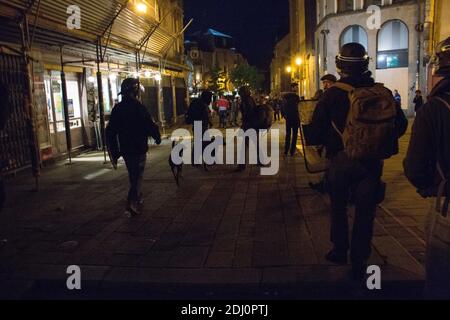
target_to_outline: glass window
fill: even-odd
[[[378,33],[377,63],[377,69],[402,68],[408,67],[409,61],[408,53],[409,41],[409,33],[406,25],[401,20],[394,20],[386,23]]]
[[[353,25],[355,26],[351,26],[344,30],[344,31],[341,35],[340,41],[340,45],[341,47],[346,44],[354,42],[359,43],[365,47],[366,51],[368,50],[368,37],[366,32],[362,27],[358,25]]]

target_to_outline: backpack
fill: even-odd
[[[255,114],[255,124],[256,128],[254,129],[266,130],[270,129],[273,123],[274,118],[274,114],[273,110],[270,106],[266,105],[260,105],[256,107]]]
[[[396,119],[397,111],[395,101],[390,90],[378,83],[371,87],[367,87],[355,88],[347,84],[338,82],[334,86],[349,93],[350,106],[344,131],[341,133],[333,121],[332,126],[341,137],[344,145],[344,151],[349,158],[353,160],[381,160],[388,159],[398,153],[398,135],[396,125]]]

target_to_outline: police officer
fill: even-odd
[[[404,164],[405,173],[407,177],[423,197],[435,197],[442,192],[443,205],[436,206],[434,202],[428,221],[428,237],[426,265],[427,273],[427,293],[434,298],[450,298],[450,263],[448,258],[450,254],[450,245],[431,237],[438,229],[445,230],[450,234],[450,228],[448,204],[450,197],[450,181],[445,189],[445,179],[450,180],[450,37],[437,46],[435,57],[435,74],[444,78],[433,88],[428,98],[428,102],[419,110],[412,130],[412,134],[408,151]]]
[[[153,121],[145,106],[140,103],[138,99],[140,84],[138,80],[133,78],[128,78],[123,81],[120,93],[124,99],[113,108],[108,126],[106,130],[107,143],[113,165],[117,166],[117,161],[121,156],[124,158],[129,174],[130,186],[126,210],[132,216],[140,214],[142,201],[141,186],[146,163],[146,157],[148,150],[148,137],[152,137],[158,145],[161,144],[161,137],[159,129]]]
[[[371,242],[373,234],[373,223],[380,190],[383,165],[382,160],[350,160],[345,154],[342,139],[338,133],[333,127],[332,122],[342,133],[346,125],[346,120],[350,105],[348,92],[334,86],[325,91],[315,110],[311,127],[314,133],[314,140],[325,146],[330,165],[326,175],[327,190],[331,200],[331,240],[334,248],[325,256],[328,261],[338,264],[347,264],[348,250],[351,249],[352,276],[357,280],[361,280],[366,272],[367,262],[371,254]],[[372,87],[376,84],[369,69],[369,58],[364,47],[357,43],[350,43],[343,46],[339,54],[336,58],[336,66],[341,78],[338,82],[357,87]],[[347,213],[347,209],[349,202],[351,192],[356,206],[351,246],[349,240],[349,229]],[[407,120],[401,109],[397,109],[397,122],[399,136],[403,135],[407,128]]]

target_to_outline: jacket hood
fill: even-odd
[[[354,87],[366,87],[375,85],[375,81],[372,77],[372,72],[368,71],[362,74],[355,74],[349,75],[342,77],[339,81],[350,85]]]

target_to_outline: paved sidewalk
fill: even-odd
[[[0,296],[6,298],[149,298],[153,299],[176,298],[255,298],[259,299],[302,298],[420,298],[423,278],[423,230],[420,226],[427,207],[407,183],[401,172],[401,155],[386,164],[386,180],[389,184],[389,194],[386,202],[379,211],[375,228],[374,250],[371,262],[382,267],[383,291],[371,292],[348,280],[348,267],[334,266],[326,262],[323,257],[330,248],[328,215],[329,209],[326,199],[308,188],[308,178],[301,158],[282,158],[279,175],[267,177],[259,176],[259,168],[251,166],[244,173],[233,173],[234,167],[217,165],[207,172],[186,165],[182,185],[177,188],[167,163],[171,145],[167,140],[162,147],[152,147],[144,180],[145,210],[143,215],[131,220],[124,217],[124,207],[128,184],[126,171],[122,163],[116,172],[103,163],[102,154],[94,152],[77,157],[71,167],[62,162],[43,171],[39,192],[32,192],[33,181],[28,177],[20,177],[8,182],[8,200],[6,208],[0,217],[0,237],[9,240],[0,250]],[[66,290],[66,267],[78,264],[82,270],[83,290],[77,294]]]

